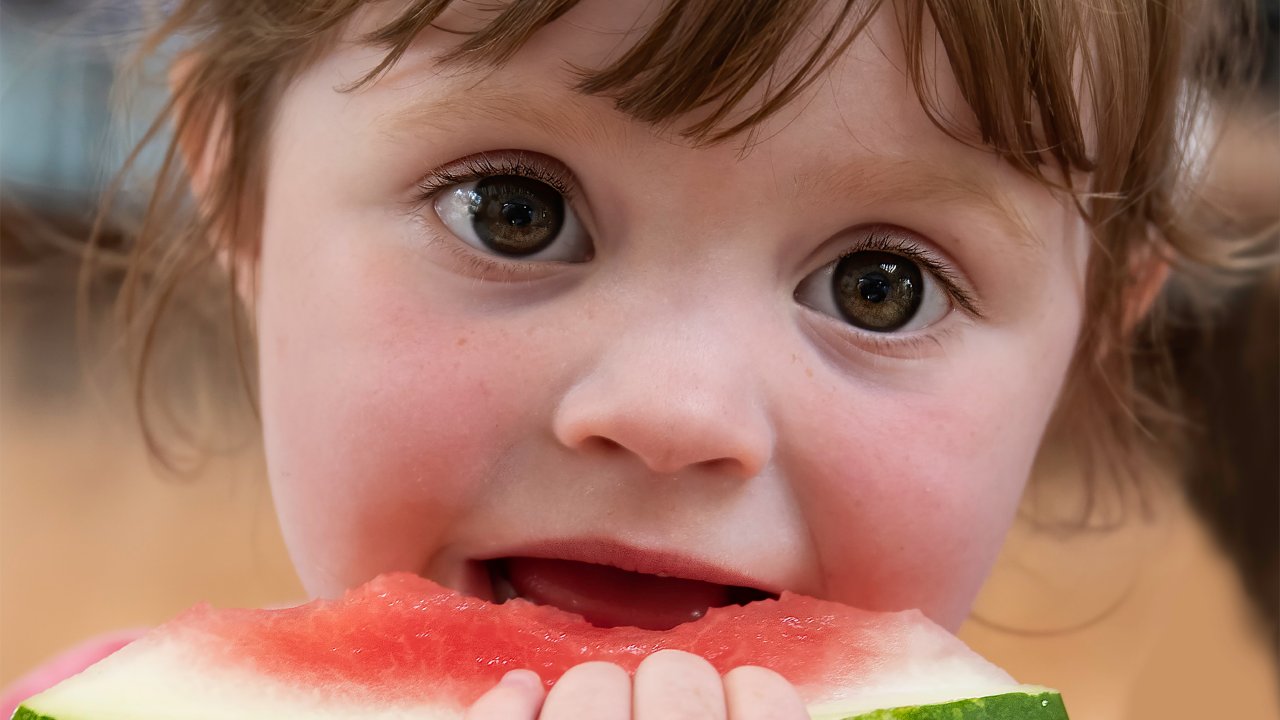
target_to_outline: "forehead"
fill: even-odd
[[[829,195],[856,197],[867,203],[909,194],[981,207],[1003,235],[1034,247],[1039,239],[1012,197],[1029,189],[1043,190],[984,149],[960,142],[941,130],[924,110],[905,73],[907,59],[892,6],[886,3],[870,16],[847,50],[802,95],[749,131],[704,151],[708,161],[728,163],[756,162],[774,175],[771,189],[785,199],[820,190]],[[585,0],[532,35],[507,63],[491,66],[439,63],[440,56],[458,45],[460,33],[480,30],[494,18],[469,3],[456,3],[418,37],[401,59],[373,83],[358,90],[351,102],[369,101],[368,120],[390,142],[412,143],[465,133],[482,142],[487,133],[494,150],[507,146],[512,129],[526,136],[554,138],[625,161],[628,152],[647,145],[636,138],[658,138],[672,147],[689,146],[680,129],[699,118],[700,109],[660,124],[643,122],[617,108],[612,99],[575,91],[583,72],[606,66],[633,47],[651,28],[659,3]],[[376,5],[363,12],[348,29],[338,51],[321,62],[333,76],[352,83],[380,61],[386,52],[361,40],[390,21],[401,8]],[[965,105],[939,43],[933,42],[924,59],[936,68],[932,92],[962,133],[976,133],[975,121]],[[837,2],[820,6],[793,47],[781,57],[779,74],[787,75],[812,49],[804,45],[839,21]],[[742,112],[749,112],[771,89],[766,81],[743,97]]]

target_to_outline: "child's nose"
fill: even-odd
[[[746,480],[759,474],[771,460],[775,436],[747,363],[735,361],[736,351],[718,351],[713,344],[689,331],[684,339],[650,337],[612,346],[590,372],[568,391],[554,412],[554,434],[564,446],[580,452],[638,458],[652,473],[670,475],[692,468]]]

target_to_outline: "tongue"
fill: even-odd
[[[507,578],[518,595],[535,603],[553,606],[582,615],[588,622],[602,627],[634,626],[646,629],[665,630],[702,617],[708,608],[730,604],[729,589],[725,586],[700,581],[631,572],[612,567],[571,561],[533,558],[508,558],[505,563]]]

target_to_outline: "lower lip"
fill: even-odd
[[[647,629],[666,630],[702,617],[708,608],[748,602],[773,596],[757,590],[687,579],[632,572],[609,566],[574,561],[523,557],[512,557],[486,563],[491,577],[490,593],[499,602],[515,596],[540,604],[554,606],[580,615],[589,622],[600,627],[631,626]]]

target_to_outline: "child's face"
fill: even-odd
[[[382,50],[344,44],[302,75],[285,93],[272,137],[267,176],[259,303],[262,397],[269,469],[282,526],[301,577],[312,592],[329,596],[387,570],[412,570],[480,596],[491,592],[486,559],[533,556],[597,562],[772,591],[788,589],[874,609],[917,607],[950,628],[958,626],[1001,544],[1061,385],[1080,329],[1086,234],[1077,216],[1047,191],[986,154],[949,138],[930,123],[900,71],[904,61],[892,18],[882,13],[826,78],[761,128],[745,157],[739,141],[697,150],[571,90],[570,63],[598,68],[646,3],[588,2],[539,33],[503,70],[466,74],[437,70],[429,58],[458,36],[432,33],[376,86],[349,94],[337,90],[372,67]],[[443,186],[474,170],[456,161],[482,153],[496,175],[534,175],[451,186],[420,202],[422,178]],[[571,594],[587,587],[563,564],[541,579]],[[673,588],[671,603],[698,602]],[[565,203],[553,186],[572,184]]]

